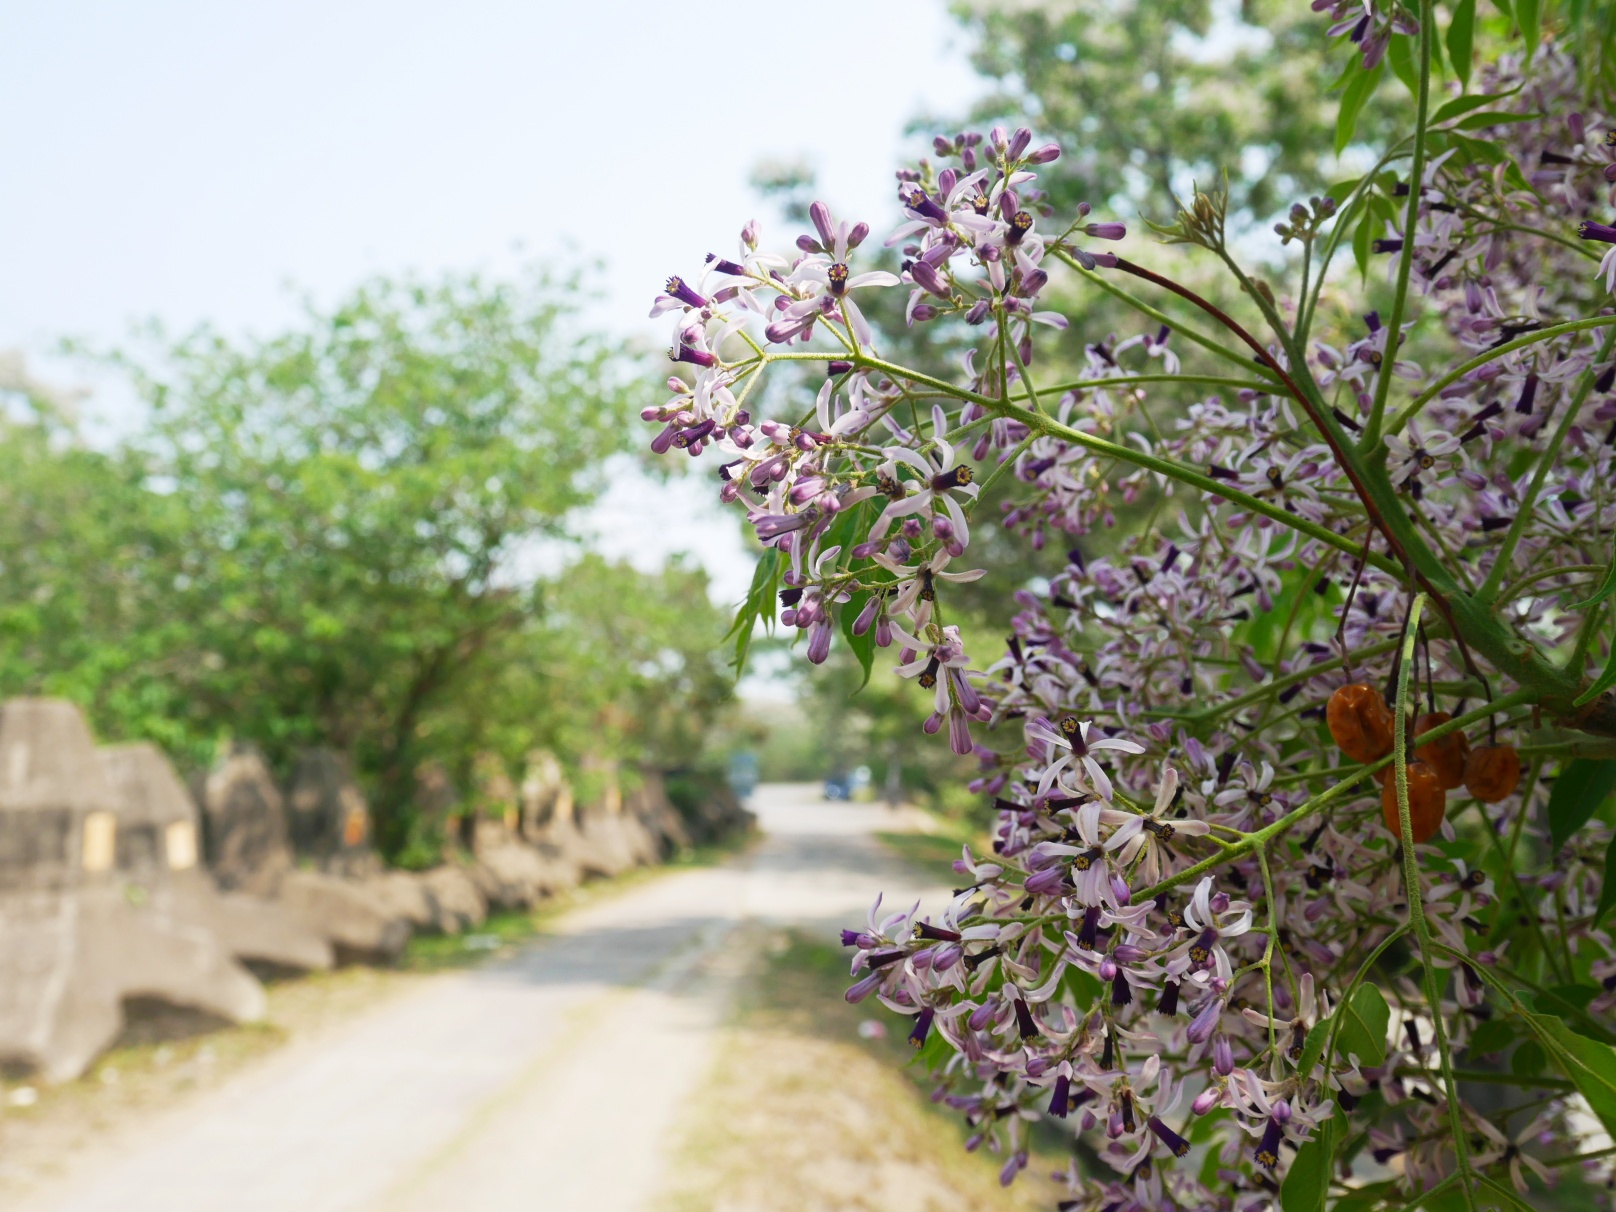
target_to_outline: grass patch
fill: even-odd
[[[875,835],[879,841],[901,859],[933,878],[939,878],[939,870],[948,871],[954,861],[960,858],[962,846],[968,844],[977,855],[992,851],[987,831],[959,818],[932,816],[933,827],[931,832],[879,832]]]

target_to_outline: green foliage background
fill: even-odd
[[[466,786],[474,754],[493,750],[517,771],[529,750],[546,746],[574,766],[587,757],[684,766],[700,760],[706,729],[733,694],[713,647],[724,626],[703,573],[675,562],[655,575],[574,551],[560,575],[530,573],[542,543],[566,545],[640,427],[631,405],[643,367],[627,350],[580,325],[576,283],[536,276],[507,284],[453,274],[434,281],[374,280],[328,312],[311,308],[296,329],[264,340],[232,340],[208,329],[114,357],[150,404],[146,425],[111,452],[94,450],[46,400],[13,399],[0,449],[0,692],[64,695],[84,704],[102,738],[152,737],[190,765],[204,764],[222,739],[253,740],[283,769],[302,746],[327,745],[350,754],[373,796],[383,847],[396,853],[410,840],[415,769],[435,760]]]

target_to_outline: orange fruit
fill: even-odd
[[[1416,747],[1415,756],[1434,770],[1444,790],[1456,789],[1464,784],[1466,763],[1469,753],[1468,743],[1462,732],[1451,732],[1438,739]],[[1413,731],[1416,738],[1436,727],[1450,722],[1452,717],[1448,712],[1437,711],[1420,716],[1415,723]]]
[[[1463,784],[1475,798],[1484,803],[1496,803],[1511,795],[1519,784],[1522,771],[1519,755],[1512,745],[1478,747],[1470,751],[1465,766]]]
[[[1425,842],[1435,835],[1444,818],[1446,793],[1435,770],[1427,763],[1417,760],[1407,765],[1407,777],[1411,835],[1415,843]],[[1401,838],[1401,831],[1395,778],[1388,778],[1381,794],[1383,821],[1394,836]]]
[[[1376,761],[1392,751],[1394,716],[1381,695],[1375,688],[1363,683],[1355,683],[1338,688],[1329,699],[1326,710],[1327,723],[1333,739],[1347,757],[1362,764]]]

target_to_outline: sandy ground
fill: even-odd
[[[784,981],[770,964],[788,927],[802,937],[828,940],[834,927],[861,919],[873,889],[886,888],[890,902],[939,904],[947,889],[925,887],[871,833],[914,825],[877,806],[825,804],[808,788],[762,787],[755,803],[765,835],[759,846],[716,867],[676,872],[560,917],[546,938],[482,969],[408,981],[390,997],[249,1064],[96,1151],[82,1151],[68,1173],[19,1206],[33,1212],[151,1212],[457,1209],[467,1210],[844,1207],[927,1210],[993,1176],[988,1160],[954,1162],[958,1132],[927,1109],[910,1080],[849,1038],[853,1019],[797,1022],[779,998]],[[836,1000],[805,984],[793,997],[835,1007]],[[991,1180],[977,1206],[1000,1194]],[[736,1115],[762,1101],[768,1113]]]

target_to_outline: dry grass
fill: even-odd
[[[845,959],[838,951],[783,933],[758,939],[764,958],[724,1037],[722,1057],[690,1112],[663,1203],[668,1212],[927,1212],[959,1209],[1047,1209],[1054,1201],[1054,1187],[1045,1177],[1052,1159],[1038,1157],[1008,1191],[996,1179],[1003,1157],[966,1154],[958,1118],[933,1106],[906,1062],[911,1054],[901,1039],[902,1021],[877,1008],[847,1006],[840,995],[845,985]],[[861,1040],[858,1023],[879,1016],[895,1029],[886,1040]]]

